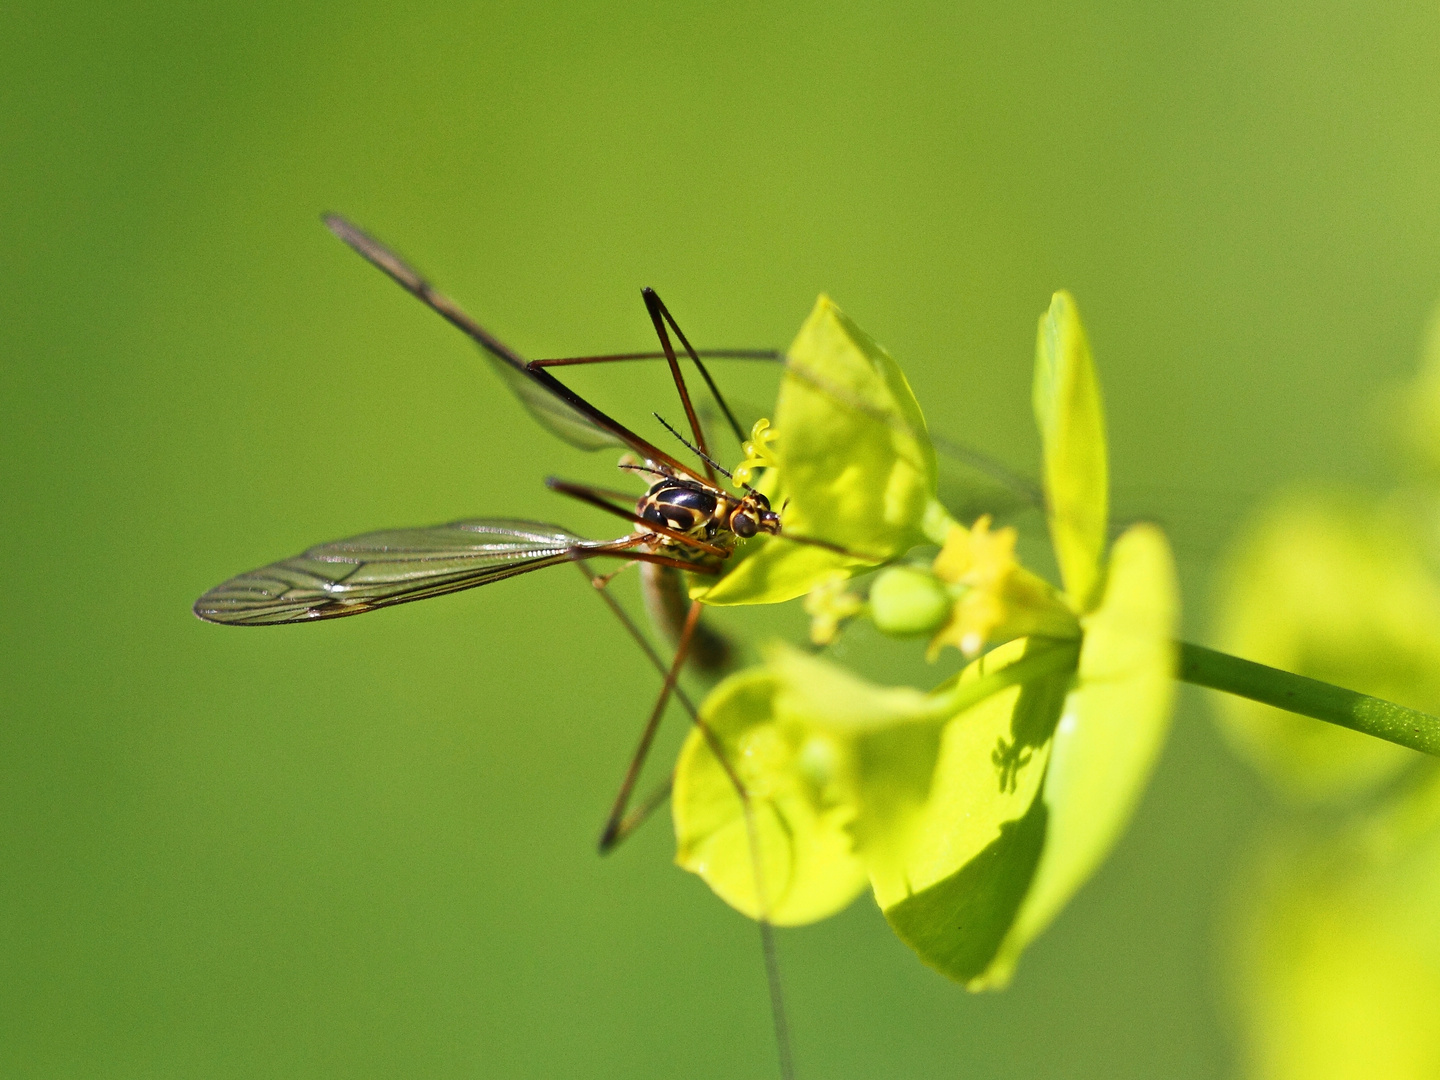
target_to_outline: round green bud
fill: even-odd
[[[907,566],[896,566],[885,569],[877,575],[869,593],[869,610],[873,622],[882,633],[897,637],[906,637],[933,634],[948,618],[954,601],[945,584],[924,569]]]

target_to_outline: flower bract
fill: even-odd
[[[1179,595],[1169,545],[1155,526],[1127,529],[1107,554],[1107,469],[1098,382],[1072,298],[1058,293],[1038,335],[1034,410],[1041,429],[1049,526],[1064,584],[1063,594],[1017,563],[1013,534],[982,519],[975,527],[922,528],[933,492],[933,459],[899,369],[822,298],[794,351],[822,369],[816,380],[796,377],[775,445],[782,490],[794,500],[809,486],[798,519],[809,531],[891,559],[930,534],[945,544],[930,573],[913,566],[891,569],[897,611],[923,613],[894,621],[908,633],[940,625],[931,647],[954,645],[974,660],[930,692],[875,685],[822,658],[775,647],[762,666],[730,677],[706,701],[677,766],[673,803],[679,860],[739,910],[785,925],[814,921],[846,906],[867,884],[893,929],[926,963],[975,989],[1005,985],[1021,953],[1111,850],[1142,792],[1169,727]],[[858,567],[826,552],[796,554],[775,541],[747,560],[765,568],[716,585],[757,602],[822,586],[811,601],[826,638],[854,607],[840,600],[844,578]],[[901,429],[873,408],[843,422],[831,415],[839,396],[816,388],[843,375],[910,420]],[[848,424],[858,424],[853,462],[846,458]],[[795,424],[805,415],[822,425],[818,434]]]

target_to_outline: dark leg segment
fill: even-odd
[[[602,853],[608,852],[621,838],[621,824],[625,818],[632,792],[652,745],[666,706],[673,691],[690,646],[690,641],[701,612],[701,604],[693,603],[678,642],[674,659],[667,670],[660,693],[644,728],[600,837],[599,848]]]
[[[606,575],[592,575],[584,562],[576,564],[602,600],[636,643],[663,679],[669,670],[639,628],[606,587],[619,571]],[[652,791],[637,808],[627,814],[619,824],[609,849],[616,847],[651,816],[668,799],[673,778],[667,778]],[[672,692],[693,722],[698,720],[698,714],[693,703],[677,684]]]
[[[668,309],[653,290],[648,288],[644,290],[647,306],[651,311],[652,319],[657,311],[674,332],[701,374],[714,398],[724,414],[737,440],[742,443],[746,437],[711,375],[701,360],[700,355],[689,342]],[[668,350],[669,346],[662,332],[662,345]]]
[[[528,367],[539,368],[593,364],[639,360],[669,359],[666,352],[636,352],[629,353],[529,360]],[[741,359],[780,362],[784,360],[784,354],[778,350],[770,349],[708,349],[704,350],[689,350],[691,357],[707,357],[713,359]]]
[[[702,734],[740,799],[751,853],[760,916],[758,920],[782,1080],[794,1080],[794,1065],[774,929],[768,918],[769,902],[765,886],[757,823],[749,794],[732,766],[718,738],[676,683],[698,626],[702,605],[693,601],[681,631],[673,663],[667,668],[630,617],[604,587],[609,579],[600,584],[580,562],[579,568],[654,666],[665,675],[661,691],[645,727],[601,835],[599,849],[603,854],[614,848],[662,805],[670,793],[671,782],[668,778],[634,810],[627,813],[629,800],[653,741],[670,694],[676,696]]]
[[[702,459],[706,459],[710,456],[705,434],[696,414],[666,328],[666,321],[673,322],[664,311],[663,303],[652,289],[647,288],[641,291],[664,352]],[[712,485],[716,484],[716,476],[708,460],[705,464],[707,474]]]

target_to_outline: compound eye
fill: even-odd
[[[757,491],[752,491],[751,496],[763,512],[771,510],[771,505],[767,497],[763,494]]]
[[[731,517],[731,529],[738,536],[742,538],[749,538],[755,535],[758,527],[755,518],[744,512],[737,512]]]

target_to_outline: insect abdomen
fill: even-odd
[[[641,564],[642,594],[647,612],[653,622],[672,643],[677,642],[691,603],[685,593],[685,582],[680,572],[673,568],[646,562]],[[709,676],[718,676],[730,667],[734,659],[734,647],[728,638],[702,619],[695,625],[687,661],[693,669]]]

